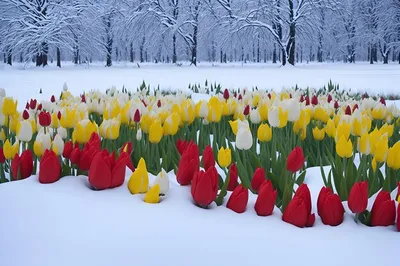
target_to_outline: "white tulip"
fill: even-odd
[[[6,119],[5,115],[1,112],[0,113],[0,126],[4,126],[5,124]]]
[[[57,133],[64,141],[67,137],[67,130],[64,128],[60,126],[57,130]]]
[[[6,98],[6,92],[4,88],[0,88],[0,97],[4,98],[5,96]]]
[[[296,122],[299,119],[300,115],[300,104],[297,100],[293,99],[287,99],[282,102],[282,108],[284,112],[287,111],[288,111],[288,121],[292,122]]]
[[[242,127],[240,128],[239,128],[237,133],[236,136],[235,144],[238,149],[241,150],[248,150],[252,147],[253,143],[253,137],[249,128],[246,128]]]
[[[136,136],[136,140],[139,141],[142,139],[142,131],[139,127],[139,131],[138,129]]]
[[[272,109],[269,110],[268,115],[268,121],[271,127],[278,127],[280,123],[279,116],[279,109],[275,106],[273,106]]]
[[[204,118],[208,116],[208,109],[207,102],[203,101],[202,100],[199,113],[200,117]]]
[[[239,120],[238,123],[238,131],[240,128],[249,129],[249,127],[250,129],[249,124],[248,120],[244,120],[244,121]]]
[[[255,109],[250,111],[250,119],[253,124],[258,124],[262,121],[261,120],[260,114],[258,109]]]
[[[32,127],[31,123],[27,120],[24,120],[20,122],[20,127],[17,136],[19,140],[25,142],[29,142],[32,138],[33,130],[32,132]]]
[[[51,139],[50,134],[48,131],[45,135],[43,132],[44,131],[40,131],[37,136],[35,140],[43,145],[43,150],[50,150],[51,146]]]
[[[64,143],[61,137],[57,134],[54,139],[52,145],[52,149],[58,156],[62,154],[64,149]]]
[[[168,175],[164,169],[162,169],[160,173],[157,176],[154,182],[154,185],[159,184],[160,188],[160,194],[165,195],[168,193],[169,189],[169,179]]]
[[[68,91],[68,87],[66,81],[63,86],[63,90],[64,92]]]

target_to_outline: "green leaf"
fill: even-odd
[[[291,201],[292,197],[294,183],[292,181],[288,183],[287,183],[284,189],[283,197],[282,202],[282,209],[281,207],[282,213],[283,213],[290,201]]]
[[[306,171],[303,171],[299,176],[296,181],[297,186],[298,185],[301,185],[304,181],[306,175]]]

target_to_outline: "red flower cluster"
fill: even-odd
[[[205,171],[202,170],[195,173],[193,179],[191,186],[191,193],[194,200],[197,205],[203,208],[205,208],[215,200],[218,192],[218,174],[215,166],[211,166]]]
[[[295,195],[286,208],[283,213],[282,220],[286,222],[294,225],[298,227],[306,227],[304,226],[310,227],[314,225],[315,219],[315,215],[311,213],[311,197],[309,189],[306,184],[302,184],[296,191]]]
[[[371,212],[371,226],[387,226],[392,225],[395,223],[396,215],[396,208],[394,200],[391,200],[390,193],[386,191],[381,190],[378,194],[374,202]]]
[[[39,114],[38,119],[39,117],[39,124],[43,127],[47,127],[51,125],[51,116],[49,112],[43,111]]]
[[[195,174],[195,173],[199,171],[200,164],[199,155],[199,150],[197,145],[191,141],[185,149],[181,157],[176,175],[177,180],[179,184],[183,186],[188,185],[190,184]]]
[[[31,150],[28,149],[21,153],[21,156],[17,153],[13,159],[11,163],[11,172],[13,176],[13,180],[22,179],[24,179],[31,176],[33,171],[33,156]]]
[[[303,167],[305,159],[303,151],[301,147],[295,147],[289,155],[287,159],[287,163],[286,165],[288,170],[293,173],[298,171]]]
[[[210,168],[215,166],[215,160],[214,156],[213,151],[210,145],[207,145],[203,152],[203,158],[202,156],[203,163],[203,167],[206,171]]]
[[[226,207],[232,210],[237,213],[241,213],[245,212],[248,201],[248,193],[249,195],[248,189],[243,187],[242,185],[238,185],[233,192],[230,197],[227,203]]]
[[[40,163],[39,174],[38,178],[40,183],[44,184],[53,183],[59,180],[61,175],[61,164],[59,159],[56,154],[52,151],[46,150],[44,154],[41,159]]]
[[[260,187],[255,205],[255,210],[258,216],[268,216],[272,214],[273,212],[277,196],[277,190],[274,190],[272,183],[270,180],[264,180],[264,181]]]
[[[337,194],[333,194],[330,188],[323,187],[320,192],[318,197],[317,204],[318,215],[320,216],[323,223],[327,225],[335,226],[339,225],[343,222],[344,216],[345,211],[339,196]]]

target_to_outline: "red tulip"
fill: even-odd
[[[285,209],[283,213],[282,220],[286,222],[301,228],[305,227],[309,219],[309,215],[307,212],[307,208],[305,203],[303,199],[299,197],[294,197],[289,203]]]
[[[6,163],[5,162],[6,159],[4,153],[3,148],[0,147],[0,164]]]
[[[248,200],[248,189],[243,187],[242,185],[239,185],[232,193],[227,203],[226,207],[238,213],[243,213],[246,209],[247,204]]]
[[[299,102],[304,102],[304,100],[305,100],[303,95],[302,94],[299,100]]]
[[[198,146],[192,142],[190,142],[187,148],[181,157],[176,175],[177,180],[179,184],[183,185],[182,186],[190,184],[193,178],[195,173],[199,171],[200,163]]]
[[[162,107],[161,106],[161,102],[162,101],[158,100],[157,105],[158,108]]]
[[[178,139],[176,143],[176,147],[178,151],[180,154],[181,155],[182,155],[188,146],[189,144],[190,143],[184,140]]]
[[[295,193],[294,198],[297,197],[299,197],[303,199],[308,214],[311,214],[311,207],[312,209],[311,202],[311,196],[310,191],[307,185],[303,183],[297,189]]]
[[[39,104],[37,108],[37,111],[41,111],[42,109],[42,104]]]
[[[312,105],[318,105],[318,97],[315,95],[313,96],[311,101]]]
[[[238,100],[242,100],[242,95],[240,94],[239,93]]]
[[[52,95],[50,100],[53,104],[56,100],[55,97],[56,96]]]
[[[250,106],[248,105],[246,105],[244,111],[243,110],[243,115],[247,116],[248,115],[249,115],[250,110]]]
[[[310,100],[309,96],[306,96],[305,98],[306,106],[309,106],[310,104]]]
[[[267,94],[267,95],[270,100],[271,98],[272,97],[270,93]]]
[[[315,214],[313,213],[309,215],[307,220],[306,227],[312,227],[315,222]]]
[[[223,93],[223,96],[225,100],[228,100],[229,98],[229,93],[228,89],[225,89]]]
[[[135,123],[139,123],[141,118],[140,112],[137,108],[134,114],[134,121]]]
[[[345,114],[347,115],[351,115],[352,113],[352,111],[349,105],[348,104],[345,110]]]
[[[255,210],[258,216],[268,216],[272,214],[273,212],[277,196],[277,190],[274,190],[273,186],[270,180],[265,180],[263,184],[261,185],[255,205]]]
[[[363,181],[365,182],[358,182],[354,184],[350,191],[348,199],[348,205],[350,210],[354,213],[359,214],[366,210],[368,201],[368,185],[367,181]]]
[[[386,102],[384,98],[382,97],[380,97],[380,103],[386,106]]]
[[[82,94],[81,97],[81,101],[82,103],[86,103],[86,99],[85,94]]]
[[[80,164],[80,160],[81,152],[79,148],[80,147],[75,147],[71,152],[70,156],[70,160],[73,165],[78,165]]]
[[[287,163],[286,165],[288,170],[294,173],[298,171],[303,167],[305,158],[304,157],[303,151],[301,147],[295,147],[291,153],[289,155],[287,159]]]
[[[324,224],[334,226],[340,225],[343,221],[344,217],[344,213],[345,211],[339,196],[336,194],[326,194],[325,200],[322,204],[321,209],[318,210],[320,214],[321,219]]]
[[[322,187],[318,196],[317,203],[317,212],[320,217],[321,215],[321,211],[323,207],[324,202],[328,196],[332,194],[332,192],[331,188],[323,187]]]
[[[26,110],[24,110],[23,113],[22,118],[23,116],[24,121],[25,120],[29,119],[30,116],[28,111]]]
[[[237,98],[237,92],[235,90],[234,94],[234,98]]]
[[[203,152],[203,156],[202,158],[203,162],[203,166],[206,171],[210,168],[210,167],[215,166],[215,162],[214,155],[212,149],[210,145],[207,145]]]
[[[371,210],[371,226],[387,226],[392,225],[395,223],[396,215],[396,210],[395,201],[393,200],[386,200],[379,204],[373,212]]]
[[[235,163],[233,163],[230,165],[229,172],[230,177],[227,189],[228,191],[232,191],[239,185],[238,182],[238,171],[237,167]]]
[[[260,188],[260,187],[264,182],[266,180],[266,176],[265,172],[263,168],[257,168],[254,173],[252,178],[251,185],[252,189],[257,192]]]
[[[72,142],[70,141],[69,141],[65,143],[63,153],[63,157],[69,159],[71,155],[71,153],[74,147],[73,146]]]
[[[329,103],[332,101],[332,97],[329,93],[327,100],[328,104]]]
[[[49,112],[44,111],[40,113],[38,119],[39,117],[39,123],[42,127],[46,127],[50,126],[51,122],[51,116]]]
[[[378,194],[374,202],[371,212],[371,225],[374,226],[384,226],[393,225],[395,221],[396,214],[396,210],[395,203],[392,199],[391,201],[390,192],[381,190]]]
[[[27,101],[25,108],[25,109],[29,109],[29,103]]]
[[[40,162],[39,173],[38,178],[40,183],[44,184],[53,183],[59,180],[61,175],[61,166],[60,161],[56,154],[52,151],[46,150],[43,155]]]
[[[352,113],[353,112],[357,109],[359,108],[358,104],[355,104],[352,109]]]
[[[340,107],[337,101],[335,101],[334,104],[334,108],[337,109]]]
[[[33,110],[35,109],[37,104],[37,100],[35,99],[31,99],[29,104],[29,108]]]
[[[86,144],[85,146],[89,146],[94,148],[96,151],[100,151],[101,149],[101,140],[99,135],[95,132],[94,131],[91,135],[91,136],[89,140]]]
[[[216,198],[218,190],[218,174],[216,170],[215,166],[211,166],[206,172],[202,170],[195,173],[192,183],[191,189],[191,193],[194,200],[197,205],[204,208],[213,202]]]
[[[101,152],[97,152],[92,161],[90,166],[88,178],[89,178],[89,184],[97,190],[101,190],[109,188],[119,187],[124,183],[125,177],[125,173],[128,156],[127,152],[122,152],[116,162],[114,153],[110,154],[105,150]]]
[[[83,171],[88,171],[91,165],[92,160],[99,151],[94,148],[93,146],[85,145],[85,147],[81,153],[80,156],[79,169]]]
[[[57,116],[58,119],[61,120],[61,116],[62,116],[60,111],[58,111]]]
[[[33,167],[33,156],[31,150],[25,150],[20,157],[17,153],[11,163],[11,169],[14,180],[17,179],[24,179],[31,176],[32,175]]]
[[[131,153],[132,155],[133,149],[132,142],[127,142],[122,146],[121,151],[126,152],[129,158],[127,160],[127,167],[133,172],[135,171],[135,167],[134,166],[131,157]]]
[[[397,211],[397,217],[396,226],[398,231],[400,232],[400,204],[398,204]]]

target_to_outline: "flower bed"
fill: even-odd
[[[400,231],[398,195],[400,156],[399,110],[395,105],[387,106],[383,98],[374,100],[366,95],[350,96],[333,88],[317,91],[294,89],[278,93],[254,90],[222,91],[220,87],[209,92],[214,94],[209,100],[193,101],[190,96],[182,93],[163,95],[158,89],[153,93],[144,86],[136,92],[109,90],[105,93],[94,91],[75,97],[65,88],[59,96],[40,103],[32,99],[20,114],[14,98],[1,97],[0,134],[2,148],[0,154],[1,182],[20,180],[36,174],[40,183],[53,183],[66,176],[86,175],[92,190],[112,189],[124,185],[126,166],[133,172],[127,183],[129,194],[144,194],[143,200],[148,203],[160,203],[168,195],[169,187],[168,172],[174,171],[178,183],[182,186],[190,186],[194,205],[205,209],[213,203],[220,207],[226,201],[226,207],[237,213],[248,211],[249,194],[258,195],[253,210],[260,216],[271,216],[276,205],[282,212],[282,220],[298,227],[312,227],[316,218],[312,210],[311,192],[304,182],[307,167],[320,167],[324,185],[317,199],[317,213],[325,225],[337,226],[343,222],[345,209],[342,203],[346,201],[356,221],[371,226],[390,226],[396,224]],[[371,210],[367,210],[368,198],[378,193]],[[149,173],[158,177],[149,185]],[[326,174],[323,167],[329,165],[332,169]]]

